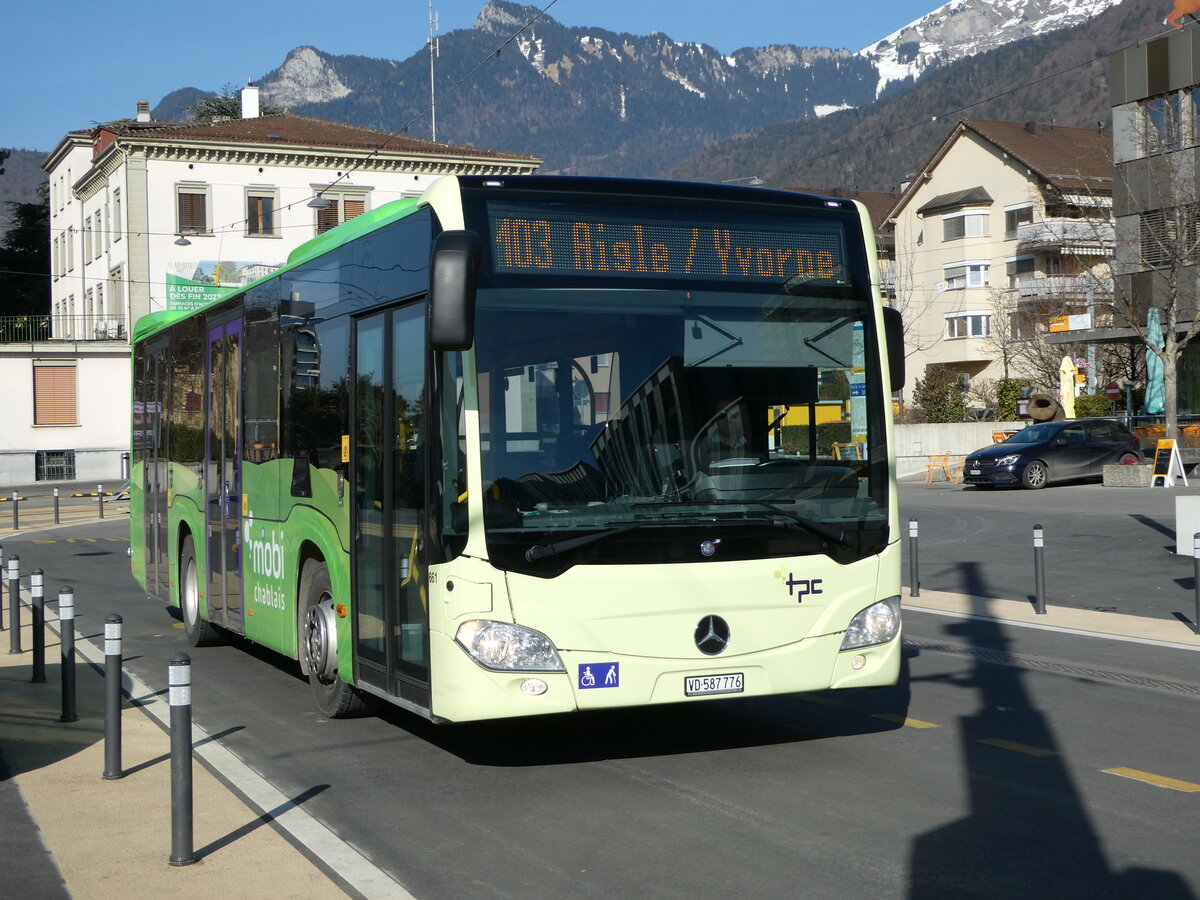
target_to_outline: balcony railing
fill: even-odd
[[[58,341],[127,341],[128,335],[125,316],[75,315],[44,315],[0,316],[0,344],[13,343],[36,343]]]
[[[1061,251],[1094,255],[1111,255],[1115,244],[1115,230],[1113,222],[1100,219],[1046,219],[1041,221],[1020,225],[1017,230],[1018,250],[1056,249]]]
[[[1100,302],[1112,298],[1114,287],[1112,279],[1092,276],[1076,275],[1049,275],[1047,276],[1018,276],[1014,286],[1021,297],[1086,298],[1090,285],[1094,302]]]

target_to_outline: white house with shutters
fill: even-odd
[[[231,291],[282,266],[293,248],[348,219],[396,199],[417,196],[436,178],[448,174],[526,174],[536,172],[540,158],[429,141],[286,113],[260,117],[257,89],[249,86],[242,94],[242,117],[206,124],[153,121],[147,101],[139,101],[137,117],[66,134],[42,164],[49,177],[52,304],[47,318],[0,321],[0,379],[10,399],[0,434],[0,487],[54,478],[117,479],[129,432],[129,333],[138,318],[154,311],[189,308]]]

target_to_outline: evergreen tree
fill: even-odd
[[[211,123],[221,120],[241,118],[241,101],[240,90],[232,83],[226,83],[222,88],[220,94],[207,97],[184,108],[191,120],[200,123]],[[265,103],[260,103],[260,116],[278,115],[284,112],[283,108]]]
[[[47,182],[38,187],[39,201],[24,203],[9,202],[11,213],[11,224],[0,245],[0,316],[40,315],[49,313],[51,293],[50,285],[49,191]]]

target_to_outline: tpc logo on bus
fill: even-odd
[[[775,577],[788,587],[789,597],[797,597],[797,602],[802,603],[806,596],[819,595],[824,592],[821,586],[824,579],[797,579],[792,573],[780,568],[775,571]]]
[[[578,669],[578,689],[615,688],[620,687],[619,662],[607,662],[605,663],[579,664]]]

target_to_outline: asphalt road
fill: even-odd
[[[910,481],[900,484],[900,512],[906,543],[903,566],[903,584],[912,587],[907,538],[909,519],[918,520],[918,573],[921,588],[1011,599],[1032,598],[1035,593],[1033,527],[1043,526],[1046,604],[1167,619],[1195,618],[1195,560],[1175,554],[1176,497],[1200,495],[1200,486],[1168,488],[1107,488],[1098,484],[1053,485],[1038,491],[1011,489],[982,491],[970,486]]]
[[[1195,748],[1199,679],[1196,652],[907,612],[905,679],[896,689],[738,701],[440,728],[398,711],[363,720],[329,721],[320,716],[295,664],[239,640],[214,648],[187,649],[180,623],[159,601],[144,599],[129,575],[121,522],[108,522],[4,540],[5,548],[46,571],[48,597],[64,582],[75,588],[79,631],[99,636],[107,612],[125,617],[125,666],[157,689],[165,686],[167,659],[183,648],[192,652],[195,721],[419,897],[845,897],[860,893],[886,897],[1200,897],[1200,861],[1195,854],[1199,795],[1165,787],[1171,779],[1200,784],[1200,759]],[[904,491],[906,515],[920,503],[923,518],[987,517],[982,509],[963,511],[970,493],[923,491]],[[992,492],[1016,523],[1031,498],[1054,498],[1052,490],[1029,495]],[[965,566],[949,558],[935,566],[932,541],[921,579],[955,577]],[[991,568],[981,567],[980,584],[1003,586]],[[1127,529],[1155,531],[1127,515]]]

